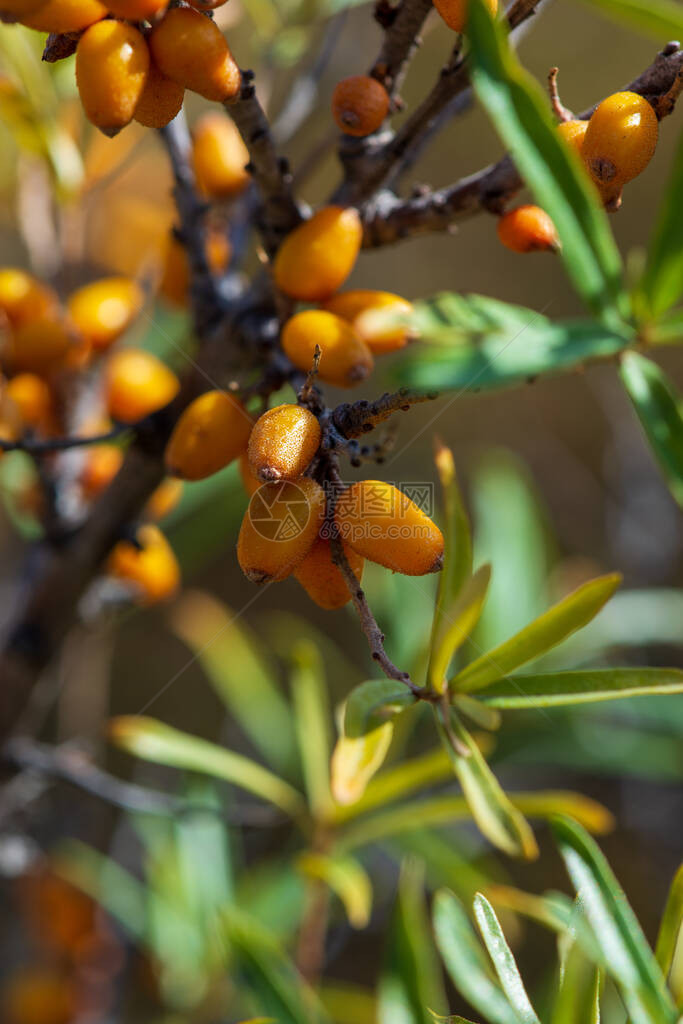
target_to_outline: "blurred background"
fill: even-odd
[[[227,899],[236,893],[255,918],[289,941],[301,909],[302,883],[291,862],[300,844],[292,828],[222,789],[126,757],[106,744],[108,717],[141,712],[260,759],[263,754],[234,707],[263,697],[253,661],[287,701],[292,652],[302,642],[320,651],[331,710],[359,682],[374,675],[352,610],[323,613],[292,580],[258,592],[240,573],[233,546],[246,501],[234,465],[205,483],[186,486],[183,499],[162,525],[181,561],[186,590],[173,606],[147,611],[114,609],[74,629],[60,659],[40,684],[21,728],[55,744],[76,743],[116,776],[198,801],[195,816],[127,814],[94,796],[26,769],[0,792],[0,984],[9,992],[25,968],[43,971],[42,1021],[235,1021],[242,1010],[194,912],[183,872],[199,873]],[[591,626],[547,659],[556,668],[602,663],[683,666],[683,531],[679,511],[655,465],[612,365],[605,365],[500,392],[446,398],[401,415],[400,434],[380,475],[394,482],[434,482],[433,434],[451,446],[473,521],[477,561],[493,559],[493,593],[470,652],[503,639],[580,582],[612,569],[624,574],[623,590]],[[4,25],[0,29],[0,237],[3,264],[29,267],[65,293],[102,273],[148,273],[173,221],[168,163],[155,133],[133,124],[111,141],[84,124],[69,62],[40,65],[41,35]],[[651,940],[682,848],[683,700],[659,697],[566,711],[510,712],[488,755],[507,789],[575,789],[600,801],[615,815],[616,827],[600,841]],[[312,17],[310,4],[232,1],[218,12],[240,65],[255,68],[260,96],[273,115],[297,74],[335,36],[314,110],[286,148],[303,198],[313,205],[327,197],[337,178],[328,101],[338,79],[371,66],[381,38],[367,5]],[[482,876],[533,891],[568,887],[558,856],[541,828],[541,861],[519,866],[493,853],[466,822],[368,845],[358,853],[376,885],[369,926],[354,932],[334,908],[324,967],[334,1020],[374,1020],[370,996],[380,970],[401,858],[410,851],[423,864],[428,883],[476,888]],[[479,216],[450,235],[434,235],[362,255],[349,285],[392,290],[412,300],[445,290],[480,293],[563,317],[581,313],[558,258],[517,256],[499,245],[493,218]],[[578,112],[635,77],[663,46],[603,20],[579,3],[557,0],[530,21],[518,51],[540,82],[556,63],[563,102]],[[367,591],[395,663],[419,669],[430,623],[434,581],[393,577],[367,566]],[[446,185],[498,158],[502,149],[483,113],[474,106],[445,127],[404,184]],[[629,189],[611,224],[629,265],[637,267],[669,169],[679,128],[677,114],[663,123],[656,157]],[[0,512],[1,608],[3,623],[11,617],[24,557],[36,527],[17,499],[27,460],[19,454],[1,460],[4,510]],[[135,325],[128,338],[182,366],[188,328],[185,312],[159,302]],[[449,50],[450,33],[433,17],[402,94],[408,109],[426,93]],[[515,923],[514,947],[531,990],[543,993],[552,959],[543,931]],[[430,723],[417,716],[396,738],[390,759],[418,755],[434,743]],[[683,355],[674,345],[656,355],[675,381],[683,385]],[[202,657],[207,625],[233,612],[237,618]],[[388,357],[357,397],[373,397],[385,389]],[[55,853],[75,889],[56,880],[46,857]],[[207,105],[189,92],[185,107],[191,124]],[[284,755],[282,769],[295,784],[301,769]],[[102,898],[112,914],[96,911],[82,890]],[[57,982],[67,976],[77,989],[75,1005]],[[171,919],[153,919],[174,897],[179,900]],[[157,905],[140,895],[146,885],[166,899]],[[450,1011],[467,1012],[451,993]],[[367,466],[346,476],[377,475]],[[192,848],[200,859],[182,867]]]

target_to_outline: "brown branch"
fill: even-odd
[[[406,411],[414,405],[433,400],[439,397],[439,392],[434,390],[422,392],[401,388],[398,392],[386,393],[372,402],[364,400],[353,403],[344,403],[336,407],[330,417],[333,427],[345,439],[356,438],[368,433],[398,411]]]
[[[45,439],[38,439],[30,437],[25,437],[15,440],[8,440],[0,439],[0,451],[6,452],[19,450],[34,455],[43,455],[75,448],[113,441],[126,431],[135,428],[135,424],[117,424],[110,430],[101,434],[86,436],[60,437]]]
[[[381,81],[393,99],[397,95],[412,57],[421,44],[420,35],[423,25],[432,8],[432,0],[402,0],[395,8],[383,8],[378,5],[376,9],[378,20],[388,22],[380,51],[370,71],[371,75]]]

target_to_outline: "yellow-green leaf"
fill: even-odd
[[[438,630],[433,636],[429,672],[429,684],[440,693],[447,688],[447,673],[454,654],[471,635],[480,617],[485,601],[491,574],[491,567],[484,564],[463,585],[455,597],[440,610]]]
[[[358,861],[348,856],[328,856],[312,852],[303,852],[296,860],[297,869],[307,877],[325,883],[343,903],[349,922],[353,928],[360,929],[366,927],[370,917],[372,902],[372,884],[367,873]]]

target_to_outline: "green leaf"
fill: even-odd
[[[680,4],[674,0],[584,0],[589,4],[615,20],[642,32],[648,33],[660,42],[664,39],[683,39],[683,15]]]
[[[660,316],[655,323],[647,324],[647,337],[650,344],[657,345],[679,344],[683,336],[683,310],[679,309],[670,310]]]
[[[482,894],[478,893],[474,900],[474,912],[476,920],[503,989],[513,1009],[520,1024],[540,1024],[527,995],[513,955],[507,943],[493,908]]]
[[[664,372],[652,361],[635,353],[627,353],[622,359],[620,371],[622,380],[636,411],[654,454],[666,479],[672,494],[679,505],[683,506],[683,420],[679,407],[680,399]]]
[[[437,720],[442,741],[448,752],[453,766],[474,819],[483,834],[496,846],[511,855],[532,859],[537,856],[538,850],[532,830],[521,813],[512,804],[489,767],[472,736],[464,727],[455,713],[451,714],[448,726],[440,720],[437,713]]]
[[[490,686],[480,698],[483,702],[496,708],[511,709],[523,709],[592,703],[625,698],[658,694],[670,694],[683,692],[683,671],[675,669],[628,668],[624,669],[595,669],[538,675],[523,675],[513,676]]]
[[[493,976],[489,963],[462,905],[452,893],[442,889],[434,895],[433,920],[436,942],[447,970],[456,988],[470,1004],[492,1024],[519,1024],[519,1020]]]
[[[470,692],[482,689],[503,678],[518,668],[546,652],[592,620],[618,587],[622,577],[616,573],[600,577],[581,586],[511,638],[475,660],[451,680],[451,688],[456,692]]]
[[[378,807],[385,807],[394,801],[414,791],[451,777],[452,771],[449,757],[444,748],[440,747],[419,757],[400,762],[384,770],[378,775],[371,779],[360,799],[351,805],[338,805],[333,809],[331,817],[335,823],[341,823],[366,813]]]
[[[668,310],[678,302],[683,292],[683,205],[680,200],[683,189],[683,136],[680,138],[672,173],[660,206],[654,233],[649,246],[645,271],[637,292],[638,307],[642,303],[646,310],[646,315],[657,317]],[[679,31],[683,34],[683,16],[680,12],[680,5],[676,4],[681,22]]]
[[[286,702],[274,681],[274,673],[264,658],[262,646],[236,614],[205,592],[189,590],[184,592],[172,610],[170,620],[174,632],[195,654],[213,688],[255,746],[275,768],[283,772],[295,763],[295,747],[291,715]]]
[[[347,856],[328,856],[312,852],[304,852],[297,857],[296,866],[306,877],[324,882],[338,897],[344,905],[351,926],[358,929],[365,928],[369,921],[372,903],[372,885],[369,877],[357,860]]]
[[[634,336],[630,328],[610,329],[595,321],[581,320],[552,322],[541,313],[528,309],[520,311],[520,307],[510,307],[512,316],[500,315],[501,302],[480,296],[457,296],[447,293],[418,305],[418,315],[428,306],[432,312],[431,328],[422,331],[422,344],[408,348],[393,372],[398,384],[418,388],[457,392],[489,390],[512,386],[536,377],[575,368],[589,361],[612,358],[630,344]],[[483,312],[481,327],[463,330],[462,305],[470,311]],[[492,306],[495,312],[488,316]]]
[[[440,693],[447,688],[447,673],[454,654],[470,636],[480,617],[485,602],[491,574],[491,565],[483,565],[464,584],[455,597],[438,611],[438,625],[435,618],[435,630],[432,636],[431,656],[428,673],[429,684]]]
[[[629,1013],[636,1024],[675,1024],[677,1014],[660,969],[649,947],[636,918],[606,860],[595,843],[579,825],[567,818],[555,818],[551,824],[569,874],[581,900],[607,968],[619,985]]]
[[[334,799],[341,804],[350,804],[360,799],[370,779],[381,766],[386,756],[393,734],[393,718],[415,703],[415,698],[407,688],[392,680],[382,679],[368,681],[357,686],[348,697],[343,716],[343,728],[332,755],[331,770],[331,786]]]
[[[466,694],[456,694],[452,699],[453,707],[467,717],[475,724],[481,728],[491,731],[497,730],[501,726],[502,717],[498,712],[492,709],[478,699]]]
[[[585,954],[582,948],[576,941],[572,941],[565,959],[561,983],[553,1007],[551,1024],[600,1024],[600,971]]]
[[[677,871],[670,888],[656,943],[655,956],[665,977],[669,974],[674,958],[675,949],[683,927],[683,863]]]
[[[598,201],[597,194],[578,158],[562,141],[552,120],[547,99],[536,82],[521,66],[509,46],[502,22],[494,20],[482,2],[471,4],[467,34],[471,45],[472,77],[474,89],[537,201],[553,219],[562,245],[562,258],[575,287],[589,308],[605,323],[616,329],[629,314],[627,297],[623,289],[621,262],[605,213]]]
[[[298,742],[306,790],[311,810],[315,817],[323,817],[333,804],[329,786],[330,764],[330,753],[328,729],[329,711],[322,660],[316,647],[308,641],[300,641],[292,651],[293,666],[291,680]]]
[[[424,899],[424,879],[422,869],[416,861],[408,860],[403,866],[400,876],[398,898],[391,928],[385,966],[379,983],[379,1001],[378,1024],[432,1024],[430,1009],[439,1010],[446,1007],[439,966],[431,935]]]
[[[301,794],[270,771],[248,758],[200,738],[192,736],[146,716],[120,716],[110,720],[110,737],[117,746],[144,760],[213,776],[245,789],[270,802],[292,817],[303,820],[306,816],[306,806]]]

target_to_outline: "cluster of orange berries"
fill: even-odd
[[[643,97],[636,93],[626,91],[613,94],[599,104],[589,120],[570,119],[559,124],[557,130],[566,143],[579,155],[606,208],[612,210],[619,208],[623,186],[644,171],[654,154],[658,138],[658,118],[651,104]],[[501,242],[508,248],[516,252],[527,252],[557,249],[559,243],[554,224],[546,212],[534,205],[523,205],[507,212],[498,220],[498,235]]]
[[[80,96],[87,118],[107,135],[114,135],[134,119],[144,125],[159,128],[170,122],[181,109],[185,88],[213,101],[224,102],[235,98],[241,86],[241,74],[221,30],[206,13],[225,0],[191,0],[191,5],[168,7],[168,0],[107,0],[106,5],[96,0],[0,0],[0,16],[47,33],[80,33],[76,48],[76,78]]]

